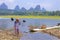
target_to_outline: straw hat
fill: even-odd
[[[19,19],[16,19],[17,22],[19,22]]]

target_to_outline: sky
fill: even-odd
[[[35,8],[37,6],[35,5],[40,5],[42,9],[44,6],[45,9],[49,11],[53,11],[60,10],[60,0],[0,0],[0,6],[3,2],[4,3],[8,6],[9,9],[14,9],[16,5],[19,5],[20,8],[25,7],[23,8],[29,9],[31,7]]]

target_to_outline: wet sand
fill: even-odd
[[[48,30],[44,30],[41,32],[47,33],[54,36],[59,38],[60,40],[60,29],[52,29]]]
[[[6,30],[0,30],[0,40],[19,40],[22,35],[21,32],[18,38],[13,32]]]

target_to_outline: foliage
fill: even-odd
[[[0,15],[25,15],[29,16],[27,15],[39,16],[60,16],[60,11],[50,11],[40,12],[42,11],[38,12],[32,11],[33,12],[25,11],[19,11],[6,9],[4,10],[0,10]]]

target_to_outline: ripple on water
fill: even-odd
[[[60,40],[60,39],[57,38],[48,34],[42,33],[23,33],[23,37],[19,40]]]

